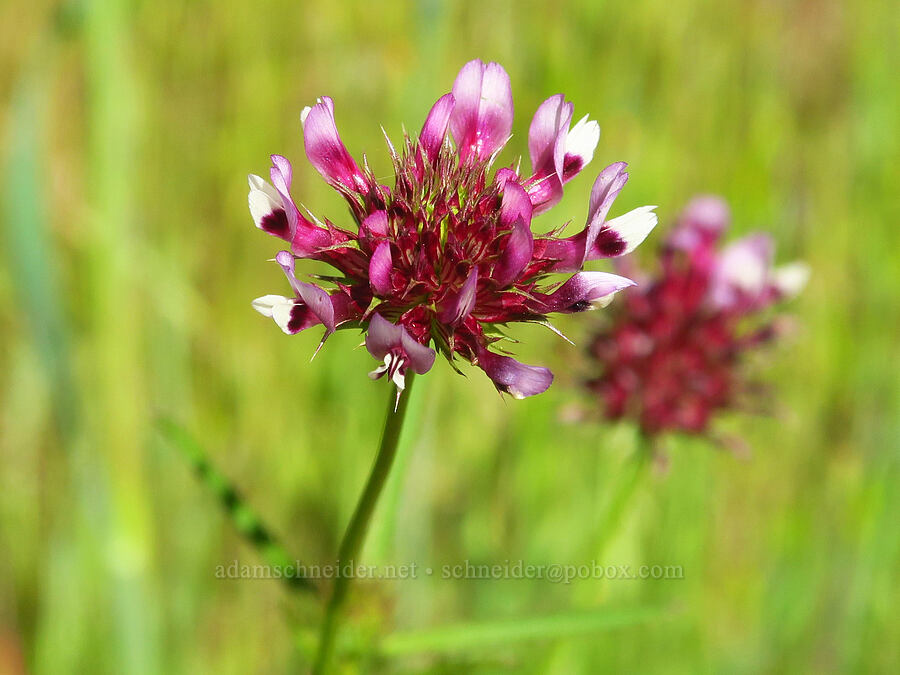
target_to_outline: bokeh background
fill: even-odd
[[[630,477],[634,429],[566,421],[592,403],[577,390],[586,372],[582,346],[603,315],[582,315],[560,322],[579,347],[570,347],[539,327],[518,329],[521,359],[554,367],[558,380],[547,394],[523,402],[502,400],[479,370],[462,379],[441,362],[418,382],[402,453],[365,551],[366,563],[483,563],[680,565],[682,580],[545,582],[422,579],[359,583],[346,636],[350,671],[413,672],[895,672],[900,665],[898,633],[898,340],[900,132],[900,13],[894,0],[668,1],[302,3],[5,0],[0,6],[0,136],[2,143],[0,290],[0,672],[269,673],[304,669],[319,612],[318,599],[273,581],[216,579],[216,565],[262,563],[159,425],[162,416],[181,424],[298,559],[330,562],[374,453],[387,387],[364,377],[373,364],[354,333],[338,333],[311,365],[318,334],[287,337],[249,308],[252,297],[286,290],[282,273],[270,262],[278,242],[255,230],[246,207],[246,173],[265,173],[272,151],[295,161],[295,197],[336,220],[346,211],[304,159],[298,112],[320,94],[332,95],[345,144],[384,174],[390,171],[379,125],[396,138],[405,124],[415,130],[464,62],[475,57],[502,62],[511,75],[518,116],[504,160],[527,154],[527,123],[540,100],[561,90],[604,129],[594,162],[535,228],[584,219],[592,176],[605,164],[626,159],[632,176],[613,214],[647,203],[659,204],[662,225],[637,255],[644,262],[686,199],[699,191],[722,194],[734,208],[734,235],[761,228],[777,238],[780,261],[804,258],[814,270],[809,288],[791,307],[799,330],[752,365],[771,385],[758,415],[728,415],[720,424],[753,450],[745,459],[700,440],[676,439],[667,444],[668,469],[646,474],[608,537],[599,532],[616,488]]]

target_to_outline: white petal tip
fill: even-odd
[[[799,261],[784,265],[774,270],[772,274],[773,278],[773,282],[778,289],[784,296],[789,297],[795,296],[801,292],[808,282],[811,272],[810,267],[805,263]]]
[[[288,299],[283,296],[270,294],[256,298],[252,301],[251,306],[259,313],[268,318],[272,318],[274,309],[277,305],[291,303]]]
[[[658,206],[650,205],[637,208],[623,215],[608,221],[607,226],[614,230],[625,243],[625,247],[621,255],[631,253],[643,242],[658,223],[658,216],[654,211]]]

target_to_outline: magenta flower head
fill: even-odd
[[[422,374],[431,368],[438,350],[452,363],[458,357],[483,369],[499,390],[519,398],[545,392],[554,378],[547,368],[522,364],[497,350],[504,325],[515,322],[548,323],[549,314],[581,312],[606,303],[616,292],[634,283],[616,274],[581,270],[587,261],[624,255],[636,247],[657,223],[652,207],[643,207],[609,220],[607,215],[628,177],[622,162],[602,170],[594,183],[585,226],[576,236],[560,237],[561,227],[541,236],[532,233],[532,219],[561,200],[564,185],[590,163],[599,138],[599,126],[585,117],[572,126],[573,106],[560,93],[541,103],[531,123],[527,142],[533,171],[522,173],[513,165],[491,172],[497,156],[509,139],[513,121],[513,105],[509,77],[501,65],[474,60],[462,67],[450,92],[436,100],[417,137],[406,136],[398,148],[387,140],[394,170],[394,186],[382,185],[363,161],[362,167],[349,153],[338,134],[333,101],[325,96],[301,113],[306,154],[317,171],[348,203],[352,222],[348,228],[301,211],[291,195],[292,166],[284,157],[272,155],[271,183],[250,175],[249,209],[258,227],[290,245],[275,258],[286,274],[292,294],[259,297],[252,305],[290,335],[321,324],[327,336],[341,328],[362,328],[367,349],[380,364],[370,375],[375,378],[387,375],[402,391],[407,370]],[[316,277],[315,283],[298,280],[293,263],[296,258],[307,258],[329,265],[334,271]]]
[[[600,398],[608,418],[634,418],[647,436],[666,431],[704,433],[715,411],[732,407],[741,393],[748,389],[741,372],[740,356],[773,337],[777,324],[758,315],[775,303],[797,294],[807,282],[808,268],[801,262],[773,268],[774,242],[765,234],[752,234],[721,248],[716,248],[730,221],[727,205],[716,197],[699,197],[689,203],[661,250],[661,273],[638,290],[630,292],[613,317],[611,326],[595,338],[590,352],[602,365],[602,375],[587,384]]]

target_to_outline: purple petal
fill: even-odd
[[[471,270],[467,278],[459,292],[450,300],[445,308],[441,313],[439,317],[442,322],[451,326],[455,326],[465,320],[474,308],[476,300],[478,279],[478,267],[474,266]]]
[[[613,274],[602,272],[580,272],[571,277],[553,293],[532,304],[532,308],[542,314],[554,312],[571,313],[583,311],[590,309],[609,300],[614,293],[627,287],[636,285],[632,280]]]
[[[401,326],[401,346],[408,359],[410,367],[418,374],[423,374],[429,371],[435,362],[436,356],[435,350],[419,343]]]
[[[453,93],[448,93],[438,99],[430,111],[419,135],[419,139],[430,161],[434,162],[444,141],[452,112],[455,104]]]
[[[562,94],[557,94],[544,101],[536,112],[529,129],[529,149],[533,170],[529,194],[534,205],[536,213],[544,212],[560,201],[563,193],[563,185],[579,173],[592,159],[599,137],[599,125],[585,116],[570,130],[573,108],[573,103],[565,101]]]
[[[369,265],[369,282],[375,294],[383,296],[389,294],[392,288],[391,283],[392,259],[390,245],[388,241],[383,241],[377,247],[372,255]]]
[[[383,210],[379,210],[373,212],[364,219],[362,223],[362,228],[374,236],[383,237],[387,235],[388,225],[387,213]]]
[[[589,224],[582,232],[569,238],[547,241],[542,253],[542,258],[556,261],[549,270],[553,272],[575,272],[582,268],[586,261],[622,256],[631,252],[642,242],[657,224],[658,218],[654,212],[655,206],[640,207],[614,219]]]
[[[292,180],[292,167],[289,161],[282,156],[274,154],[270,156],[273,165],[270,169],[270,177],[274,186],[281,196],[286,212],[291,238],[296,231],[301,217],[297,208],[291,196],[290,191]]]
[[[497,63],[484,64],[479,58],[466,64],[460,71],[454,83],[452,91],[456,104],[450,117],[450,128],[459,148],[460,156],[464,160],[473,154],[477,159],[485,160],[504,145],[512,130],[513,106],[510,82],[507,72]]]
[[[576,272],[582,268],[585,255],[585,242],[587,233],[586,230],[575,236],[563,239],[543,239],[544,246],[542,258],[555,261],[549,272]]]
[[[730,211],[726,201],[710,194],[693,198],[682,212],[678,224],[667,239],[667,244],[674,248],[690,252],[698,251],[702,248],[708,249],[713,246],[730,224]]]
[[[508,286],[517,280],[532,258],[534,246],[533,236],[530,229],[520,217],[513,225],[512,233],[505,243],[505,247],[498,263],[494,270],[492,277],[496,284],[501,288]]]
[[[328,292],[314,284],[297,281],[294,271],[295,263],[292,253],[285,251],[281,251],[276,256],[276,261],[282,268],[292,288],[297,295],[325,326],[329,334],[336,329],[334,306]]]
[[[402,328],[386,320],[380,314],[374,313],[371,318],[366,333],[366,348],[375,359],[382,360],[391,350],[401,346]]]
[[[628,178],[628,174],[623,170],[628,166],[625,162],[617,162],[605,168],[598,176],[592,188],[588,218],[588,224],[602,224],[615,199],[624,186]]]
[[[326,181],[353,190],[365,188],[366,182],[364,176],[342,142],[338,133],[334,117],[333,100],[329,97],[322,97],[317,104],[304,110],[301,116],[303,127],[304,143],[309,160]]]
[[[509,182],[519,185],[520,183],[520,178],[518,174],[510,168],[505,167],[500,169],[496,172],[494,181],[500,191],[504,191],[506,186]]]
[[[728,228],[730,221],[730,210],[727,204],[722,198],[711,195],[703,195],[692,199],[684,209],[680,219],[682,223],[711,232],[721,232]]]
[[[366,335],[366,347],[370,354],[378,360],[382,360],[393,351],[397,351],[405,355],[408,364],[417,374],[422,374],[428,371],[434,364],[436,352],[430,348],[419,343],[411,337],[404,327],[393,324],[385,319],[380,314],[374,313],[371,318]]]
[[[482,137],[488,139],[484,145],[491,150],[482,156],[487,157],[505,144],[509,137],[512,129],[514,111],[510,79],[504,68],[496,62],[491,62],[486,65],[482,84],[481,99],[479,110],[479,124]]]
[[[292,171],[290,163],[287,159],[279,155],[271,155],[273,164],[270,174],[275,190],[257,176],[249,176],[250,190],[248,200],[251,213],[258,227],[271,234],[289,242],[294,253],[302,257],[311,257],[321,248],[327,247],[331,242],[330,235],[326,230],[315,225],[301,215],[290,194]]]
[[[524,189],[517,183],[507,181],[503,187],[503,192],[500,217],[500,222],[503,227],[509,227],[518,220],[522,220],[526,225],[530,226],[533,213],[533,207],[528,195]]]
[[[554,172],[561,181],[562,178],[563,164],[565,149],[565,139],[571,120],[574,104],[565,102],[563,94],[557,94],[546,99],[538,108],[530,124],[528,144],[534,174],[546,175]]]
[[[292,165],[286,158],[280,155],[274,154],[270,156],[273,163],[270,173],[273,183],[282,194],[289,194],[289,190],[292,182]]]
[[[591,248],[587,253],[586,260],[594,260],[602,258],[617,257],[631,253],[649,234],[658,223],[658,218],[654,211],[656,206],[643,206],[605,222],[596,237]]]
[[[762,293],[768,285],[774,251],[774,241],[766,234],[752,234],[734,242],[721,251],[715,264],[710,285],[710,299],[716,307],[726,307],[732,305],[742,297],[755,297]]]
[[[623,162],[618,162],[604,169],[598,176],[592,189],[589,209],[588,222],[585,232],[585,243],[583,263],[592,249],[595,241],[604,223],[606,217],[615,199],[627,181],[628,175],[624,170],[627,165]]]
[[[533,176],[528,189],[528,194],[534,208],[534,213],[537,215],[547,211],[558,203],[562,199],[563,193],[563,185],[554,171]]]
[[[553,374],[548,368],[526,365],[510,357],[495,354],[485,349],[481,349],[478,354],[477,365],[484,370],[500,391],[511,394],[514,398],[519,399],[542,393],[548,389],[553,380]]]
[[[557,94],[544,101],[538,108],[532,120],[529,131],[529,152],[533,168],[532,184],[528,193],[537,213],[541,213],[549,209],[561,200],[563,192],[562,186],[565,150],[565,141],[571,120],[573,109],[572,103],[565,102],[563,94]]]

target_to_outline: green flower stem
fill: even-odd
[[[344,574],[344,564],[355,564],[365,539],[376,504],[388,478],[395,457],[415,374],[410,370],[406,374],[406,387],[398,405],[393,388],[390,393],[385,423],[379,449],[371,472],[340,546],[338,556],[338,570],[325,613],[313,673],[320,674],[328,672],[333,658],[336,639],[353,574]]]
[[[632,459],[628,461],[626,469],[627,475],[621,480],[616,482],[615,489],[597,532],[595,559],[602,563],[607,547],[617,533],[621,525],[623,513],[631,500],[643,478],[644,474],[651,463],[653,452],[653,439],[642,432],[639,437],[638,446]]]

